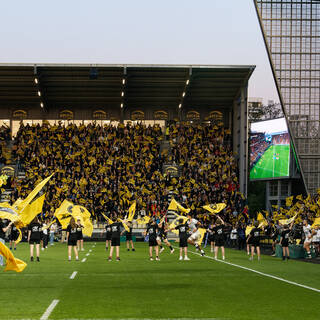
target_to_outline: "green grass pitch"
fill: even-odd
[[[250,173],[250,179],[265,179],[279,177],[284,177],[289,176],[290,151],[290,145],[274,145],[270,146],[251,170]],[[276,159],[273,158],[276,157]]]
[[[40,319],[54,299],[59,300],[48,319],[177,319],[188,318],[233,319],[319,319],[319,307],[320,291],[315,291],[285,282],[204,257],[189,253],[191,261],[178,261],[178,251],[171,255],[167,248],[161,255],[161,261],[148,261],[148,245],[144,243],[136,243],[136,252],[127,252],[123,243],[121,243],[121,261],[107,262],[104,243],[86,242],[84,252],[80,252],[80,261],[68,262],[66,244],[56,244],[45,251],[41,251],[41,262],[29,262],[29,247],[24,243],[19,245],[14,254],[29,264],[23,273],[5,272],[0,267],[1,300],[0,319]],[[263,256],[261,261],[249,261],[245,251],[226,250],[226,261],[320,290],[320,280],[319,265],[290,260],[286,262],[274,257]],[[75,278],[71,280],[70,275],[77,270]],[[206,248],[206,254],[212,258],[212,253]],[[80,262],[85,257],[86,262]]]

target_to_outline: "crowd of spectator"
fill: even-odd
[[[179,199],[186,207],[191,208],[201,219],[202,206],[209,203],[217,203],[223,202],[228,205],[221,214],[222,218],[227,222],[231,222],[235,220],[242,211],[244,207],[244,198],[239,192],[238,170],[237,161],[233,154],[230,142],[231,131],[215,125],[207,126],[193,126],[177,124],[170,125],[170,143],[172,147],[172,161],[180,166],[181,170],[180,176],[173,187],[178,190],[177,195]],[[208,218],[205,214],[203,218]]]
[[[7,143],[10,139],[11,141],[11,132],[10,127],[6,126],[7,125],[3,125],[1,126],[0,127],[0,164],[7,164],[9,161],[11,157],[11,155],[7,146]]]
[[[290,140],[289,133],[283,133],[285,134],[273,135],[272,138],[272,144],[275,145],[288,145],[290,144]]]
[[[169,194],[173,196],[201,219],[205,220],[209,218],[200,207],[206,204],[218,202],[225,202],[227,206],[222,215],[226,222],[231,222],[244,210],[244,198],[239,192],[237,163],[230,146],[230,131],[215,125],[206,126],[181,124],[171,124],[169,130],[170,149],[160,152],[160,145],[164,137],[161,128],[157,125],[147,127],[143,124],[127,125],[120,124],[116,127],[111,125],[100,126],[93,124],[77,126],[73,124],[66,126],[58,125],[50,126],[47,122],[42,125],[21,125],[14,142],[12,153],[18,164],[24,167],[26,172],[26,179],[15,181],[13,199],[24,198],[40,180],[54,172],[56,173],[49,183],[44,209],[45,216],[51,216],[64,199],[86,206],[98,220],[102,220],[101,212],[108,215],[116,212],[121,215],[125,214],[133,200],[137,200],[137,210],[140,215],[164,215],[168,207]],[[171,177],[162,172],[164,162],[180,165],[180,174],[176,177]]]

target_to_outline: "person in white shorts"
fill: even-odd
[[[191,234],[188,239],[188,243],[193,245],[197,248],[195,249],[199,249],[202,256],[204,256],[205,252],[202,250],[201,245],[201,244],[196,243],[200,240],[201,236],[201,235],[198,229],[201,225],[199,221],[191,217],[193,216],[189,215],[188,214],[188,219],[187,223],[189,228],[191,232]]]
[[[303,231],[305,235],[304,245],[303,246],[307,253],[307,258],[312,258],[310,251],[310,247],[312,240],[311,226],[309,225],[307,220],[303,220]]]

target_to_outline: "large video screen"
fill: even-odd
[[[250,180],[261,179],[268,179],[285,177],[289,177],[290,163],[290,138],[285,118],[279,118],[281,119],[270,120],[252,123],[250,133]]]

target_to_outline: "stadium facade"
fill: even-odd
[[[310,193],[315,193],[320,184],[320,88],[320,1],[304,0],[253,0],[256,9],[278,92],[288,124],[291,136],[297,155],[306,191]]]
[[[248,172],[248,122],[247,101],[248,81],[256,66],[147,65],[74,65],[40,64],[0,64],[0,124],[9,124],[13,135],[17,132],[21,121],[25,124],[40,124],[45,120],[52,124],[59,122],[65,125],[69,123],[82,124],[88,124],[94,121],[99,124],[103,125],[110,122],[143,121],[148,124],[156,122],[165,124],[171,121],[189,121],[195,123],[222,123],[225,128],[231,130],[233,139],[232,143],[233,151],[238,157],[240,191],[247,196]]]

